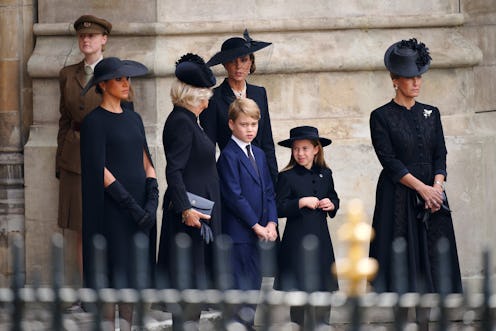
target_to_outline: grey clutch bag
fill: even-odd
[[[215,202],[197,195],[190,192],[186,192],[192,208],[204,214],[211,215],[213,207],[215,203]]]

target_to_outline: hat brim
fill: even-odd
[[[398,66],[394,65],[391,60],[391,54],[399,44],[399,42],[390,46],[386,51],[384,57],[384,64],[388,71],[398,76],[408,78],[419,76],[428,71],[429,67],[430,67],[430,63],[427,64],[419,68],[416,66],[409,66],[407,67],[398,65]]]
[[[291,138],[278,142],[278,145],[289,148],[292,148],[292,145],[294,141],[299,140],[303,140],[307,139],[311,140],[315,140],[315,137],[313,136],[309,137],[311,136],[306,137],[304,136],[300,136],[296,138]],[[327,138],[319,137],[318,139],[323,147],[330,145],[332,142],[332,140]]]
[[[231,61],[235,59],[255,52],[271,45],[272,43],[268,42],[258,41],[252,41],[250,47],[244,46],[232,49],[221,51],[215,54],[206,64],[208,66],[213,66]]]
[[[82,95],[86,94],[89,89],[94,85],[98,84],[100,82],[105,81],[116,78],[123,77],[134,77],[146,75],[148,72],[148,68],[144,65],[139,62],[130,60],[121,60],[122,65],[112,72],[102,75],[97,78],[94,76],[90,79],[80,94]]]

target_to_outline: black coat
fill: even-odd
[[[401,184],[399,180],[405,175],[409,173],[427,185],[432,185],[436,174],[446,175],[446,158],[447,154],[439,110],[435,107],[417,102],[410,110],[392,101],[373,111],[370,118],[370,127],[373,146],[383,169],[378,180],[373,225],[375,237],[370,246],[370,256],[377,259],[379,263],[379,272],[373,283],[376,292],[396,290],[392,276],[392,243],[395,237],[405,237],[407,244],[408,291],[433,292],[437,291],[440,278],[439,269],[439,261],[436,256],[436,244],[441,237],[446,237],[450,245],[451,286],[454,293],[462,290],[459,264],[451,214],[442,210],[430,215],[427,227],[419,218],[423,209],[417,207],[416,191]]]
[[[212,141],[216,142],[221,150],[226,146],[231,137],[231,131],[228,125],[228,110],[231,103],[235,100],[235,96],[226,78],[222,84],[214,89],[214,94],[209,102],[209,107],[200,114],[201,124],[205,131]],[[252,143],[262,149],[266,156],[273,183],[275,184],[277,178],[278,170],[269,112],[268,107],[267,94],[264,87],[257,86],[246,83],[246,97],[255,101],[260,109],[261,117],[259,121],[258,133]]]
[[[335,260],[330,234],[328,229],[327,216],[333,218],[339,208],[339,199],[334,187],[332,172],[329,168],[322,169],[316,166],[309,170],[297,164],[294,168],[281,172],[278,177],[276,195],[277,210],[280,218],[286,217],[287,220],[278,255],[278,271],[275,281],[275,288],[285,290],[330,291],[338,290],[337,278],[331,274],[331,266]],[[311,234],[316,236],[319,242],[317,259],[315,267],[317,271],[317,277],[311,284],[311,288],[307,288],[306,277],[311,276],[312,271],[306,268],[308,260],[302,254],[302,244],[304,237]],[[299,198],[310,196],[320,199],[329,198],[336,207],[332,212],[325,212],[320,209],[312,210],[308,208],[299,209]]]
[[[159,272],[157,280],[158,286],[189,287],[202,287],[211,285],[212,277],[211,273],[213,266],[213,244],[205,245],[201,237],[199,229],[187,226],[182,223],[182,211],[192,207],[185,192],[190,192],[215,202],[210,222],[214,236],[220,233],[221,227],[220,213],[221,213],[219,181],[216,167],[215,146],[198,124],[196,116],[190,111],[184,108],[175,106],[165,122],[163,133],[163,145],[167,163],[166,168],[166,178],[168,186],[164,196],[163,217],[157,268]],[[177,263],[186,261],[178,261],[175,257],[175,249],[174,238],[179,233],[186,233],[192,240],[192,250],[190,270],[188,275],[182,274],[178,277]]]

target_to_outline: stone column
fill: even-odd
[[[33,47],[31,30],[33,22],[33,10],[32,1],[0,1],[0,287],[8,285],[11,273],[10,254],[11,241],[14,235],[19,234],[24,235],[24,181],[23,168],[24,164],[23,147],[28,135],[28,130],[31,120],[31,106],[32,102],[31,85],[31,80],[27,74],[26,64]]]

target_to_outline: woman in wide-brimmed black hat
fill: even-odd
[[[228,113],[229,105],[237,98],[251,98],[257,103],[261,113],[258,132],[252,143],[261,148],[265,153],[273,181],[275,183],[278,171],[272,132],[266,91],[264,87],[249,84],[246,80],[249,74],[253,74],[256,70],[254,53],[270,45],[272,43],[253,40],[245,29],[243,37],[233,37],[224,41],[219,52],[214,55],[207,63],[211,67],[222,63],[228,75],[221,84],[214,89],[214,94],[210,101],[209,106],[202,114],[200,118],[202,125],[212,141],[216,142],[221,150],[225,147],[232,135],[228,125]]]
[[[96,65],[93,78],[89,81],[82,93],[86,93],[95,86],[96,92],[102,94],[102,103],[85,117],[81,125],[81,165],[83,220],[83,244],[84,282],[86,287],[99,288],[103,287],[128,288],[135,286],[135,261],[129,257],[134,256],[133,239],[138,232],[148,236],[156,222],[156,211],[158,204],[158,187],[156,175],[148,147],[142,120],[139,114],[132,110],[129,103],[122,103],[129,98],[130,86],[130,77],[145,75],[149,71],[144,65],[138,62],[109,57],[103,59]],[[107,261],[107,280],[103,281],[95,275],[95,259],[102,258],[94,256],[93,240],[97,234],[106,239],[107,255],[102,259]],[[129,304],[119,304],[119,315],[127,323],[120,323],[120,330],[131,330],[133,306]],[[113,324],[115,311],[114,307],[108,307],[104,313],[104,318]],[[155,249],[151,247],[149,257],[150,267],[154,265]]]
[[[291,129],[289,138],[277,144],[291,149],[291,156],[288,165],[279,173],[276,192],[276,200],[278,217],[287,218],[286,224],[278,254],[278,271],[275,278],[275,289],[289,291],[297,290],[310,292],[319,291],[336,291],[338,287],[337,279],[331,274],[331,267],[335,260],[331,238],[328,227],[327,217],[334,218],[339,208],[340,200],[334,188],[332,172],[325,162],[323,147],[331,144],[331,139],[320,137],[317,128],[310,126],[300,126]],[[309,265],[303,253],[303,242],[310,242],[318,244],[316,257],[311,271],[305,267]],[[305,320],[305,306],[291,306],[290,311],[291,320],[304,328]],[[314,313],[318,323],[329,323],[330,306],[316,307]],[[310,274],[313,280],[310,285],[308,278]]]
[[[446,238],[449,244],[450,283],[449,292],[461,292],[462,288],[457,250],[451,215],[444,190],[444,185],[446,178],[446,149],[439,109],[416,101],[422,85],[422,74],[429,69],[431,58],[427,47],[415,39],[398,41],[390,46],[385,53],[384,62],[390,74],[395,95],[391,101],[371,113],[370,124],[372,142],[378,158],[383,168],[378,181],[373,225],[376,235],[370,246],[370,255],[379,261],[379,272],[373,283],[375,290],[379,292],[387,291],[436,292],[440,290],[440,280],[449,275],[440,275],[436,246],[440,238]],[[408,277],[402,289],[394,279],[394,269],[401,267],[392,265],[392,245],[394,240],[399,237],[405,238],[407,252],[405,253]]]

